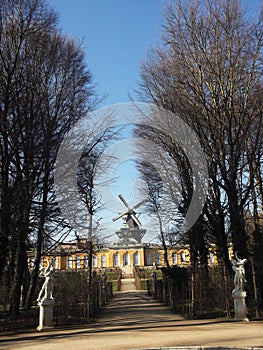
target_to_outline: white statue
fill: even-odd
[[[54,270],[53,266],[50,266],[50,263],[48,259],[47,260],[47,266],[46,268],[42,268],[40,273],[39,276],[45,278],[45,280],[39,293],[37,300],[39,302],[46,300],[54,299],[52,293],[53,293],[54,279]]]
[[[244,283],[246,282],[245,275],[245,270],[244,265],[247,261],[247,259],[240,259],[237,257],[237,253],[235,253],[235,256],[236,260],[233,259],[232,262],[232,268],[235,273],[234,280],[234,284],[235,288],[234,288],[233,292],[243,292],[244,290]]]

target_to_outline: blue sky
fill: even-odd
[[[83,46],[85,50],[87,64],[94,78],[96,85],[96,91],[99,96],[108,95],[98,107],[102,107],[117,103],[129,102],[129,92],[136,100],[136,96],[133,92],[138,86],[140,66],[145,59],[149,48],[157,46],[161,29],[163,4],[167,4],[169,0],[48,0],[49,4],[56,10],[59,16],[59,26],[66,35],[71,36],[83,41]],[[135,204],[145,198],[133,197],[132,185],[139,176],[130,160],[119,164],[115,169],[114,176],[118,176],[118,180],[111,186],[115,197],[121,192],[127,200]],[[251,10],[251,14],[259,11],[260,0],[249,0],[248,5]],[[107,225],[111,225],[113,230],[121,225],[120,220],[114,224],[110,221],[114,213],[103,213],[107,221]],[[146,229],[153,225],[147,225],[147,220],[143,219],[143,223]],[[121,205],[121,210],[125,207]]]
[[[71,36],[83,41],[83,45],[85,49],[87,64],[94,78],[96,85],[96,91],[99,96],[108,95],[100,104],[99,107],[130,101],[129,94],[134,95],[133,90],[137,88],[140,66],[146,57],[148,49],[157,45],[161,28],[162,12],[162,0],[48,0],[49,4],[55,9],[59,16],[59,26],[66,35]],[[117,196],[121,192],[129,203],[136,204],[143,199],[135,193],[133,184],[139,176],[131,160],[127,160],[117,165],[112,176],[118,178],[112,185],[112,191],[120,204],[120,210],[125,210],[124,206],[119,200]],[[113,230],[121,226],[122,220],[112,224],[112,219],[117,213],[107,212],[97,214],[103,217],[107,226],[111,226]],[[146,220],[141,220],[146,224]]]
[[[99,95],[107,94],[109,96],[103,101],[102,105],[108,105],[110,104],[129,101],[128,93],[137,87],[138,75],[140,65],[145,58],[148,48],[156,45],[160,28],[162,5],[162,0],[49,0],[50,5],[59,13],[60,18],[59,25],[66,34],[84,40],[84,45],[86,52],[87,63],[94,77]]]

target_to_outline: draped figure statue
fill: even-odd
[[[244,290],[244,284],[246,281],[245,274],[245,270],[244,265],[247,261],[247,259],[242,259],[238,258],[237,253],[235,253],[235,259],[232,260],[232,268],[235,273],[234,278],[234,288],[233,292],[243,292]]]
[[[54,281],[54,270],[53,266],[50,266],[50,263],[48,259],[47,260],[47,267],[43,268],[38,276],[46,278],[39,293],[37,300],[39,302],[43,302],[41,301],[53,299],[53,294],[52,296],[53,291]]]

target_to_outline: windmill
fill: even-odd
[[[140,202],[131,209],[128,204],[127,202],[121,194],[118,195],[118,196],[127,208],[127,210],[120,214],[116,217],[111,220],[116,221],[122,217],[127,225],[128,223],[129,228],[133,228],[142,226],[141,222],[139,220],[136,216],[135,208],[136,209],[138,208],[146,202],[146,200],[144,200]]]
[[[136,214],[135,210],[141,206],[147,201],[145,200],[144,200],[140,202],[132,208],[130,208],[127,202],[124,197],[120,194],[119,193],[119,197],[122,202],[123,202],[127,209],[122,213],[112,219],[114,221],[116,221],[123,217],[124,223],[123,227],[115,233],[119,236],[119,243],[140,243],[142,238],[147,230],[141,228],[142,225]]]

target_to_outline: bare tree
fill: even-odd
[[[164,28],[162,38],[164,46],[151,51],[141,71],[141,83],[140,94],[143,98],[178,114],[197,134],[207,158],[210,177],[208,203],[206,207],[206,216],[209,221],[209,226],[227,270],[229,270],[229,263],[227,247],[226,213],[229,217],[229,231],[234,247],[242,256],[249,257],[245,227],[244,213],[252,198],[254,189],[261,194],[260,170],[262,166],[262,104],[258,103],[262,85],[262,12],[256,19],[249,18],[238,0],[224,0],[197,2],[195,1],[185,2],[179,0],[170,3],[166,9]]]
[[[57,29],[56,14],[41,0],[25,0],[21,1],[9,0],[1,2],[1,44],[0,51],[1,83],[1,182],[1,237],[3,244],[1,248],[1,269],[8,266],[11,278],[11,309],[14,314],[18,314],[23,279],[27,269],[27,257],[26,253],[33,235],[36,233],[35,241],[37,249],[35,265],[26,304],[30,307],[37,277],[45,233],[45,224],[58,218],[58,212],[54,210],[55,202],[52,195],[53,181],[53,169],[56,155],[59,145],[65,134],[74,123],[86,114],[93,104],[92,98],[94,94],[91,76],[84,62],[84,54],[81,46],[74,41],[63,36]]]
[[[79,162],[78,173],[78,186],[81,200],[85,205],[88,222],[87,242],[88,260],[88,299],[87,303],[88,307],[87,313],[89,318],[91,313],[92,275],[92,260],[94,249],[94,245],[98,246],[101,239],[94,225],[95,225],[94,216],[100,209],[101,199],[96,192],[96,188],[100,185],[97,180],[105,169],[110,161],[112,160],[110,156],[106,157],[103,154],[108,145],[116,137],[116,130],[110,128],[110,116],[106,116],[108,123],[108,127],[103,129],[88,143],[83,152]]]

